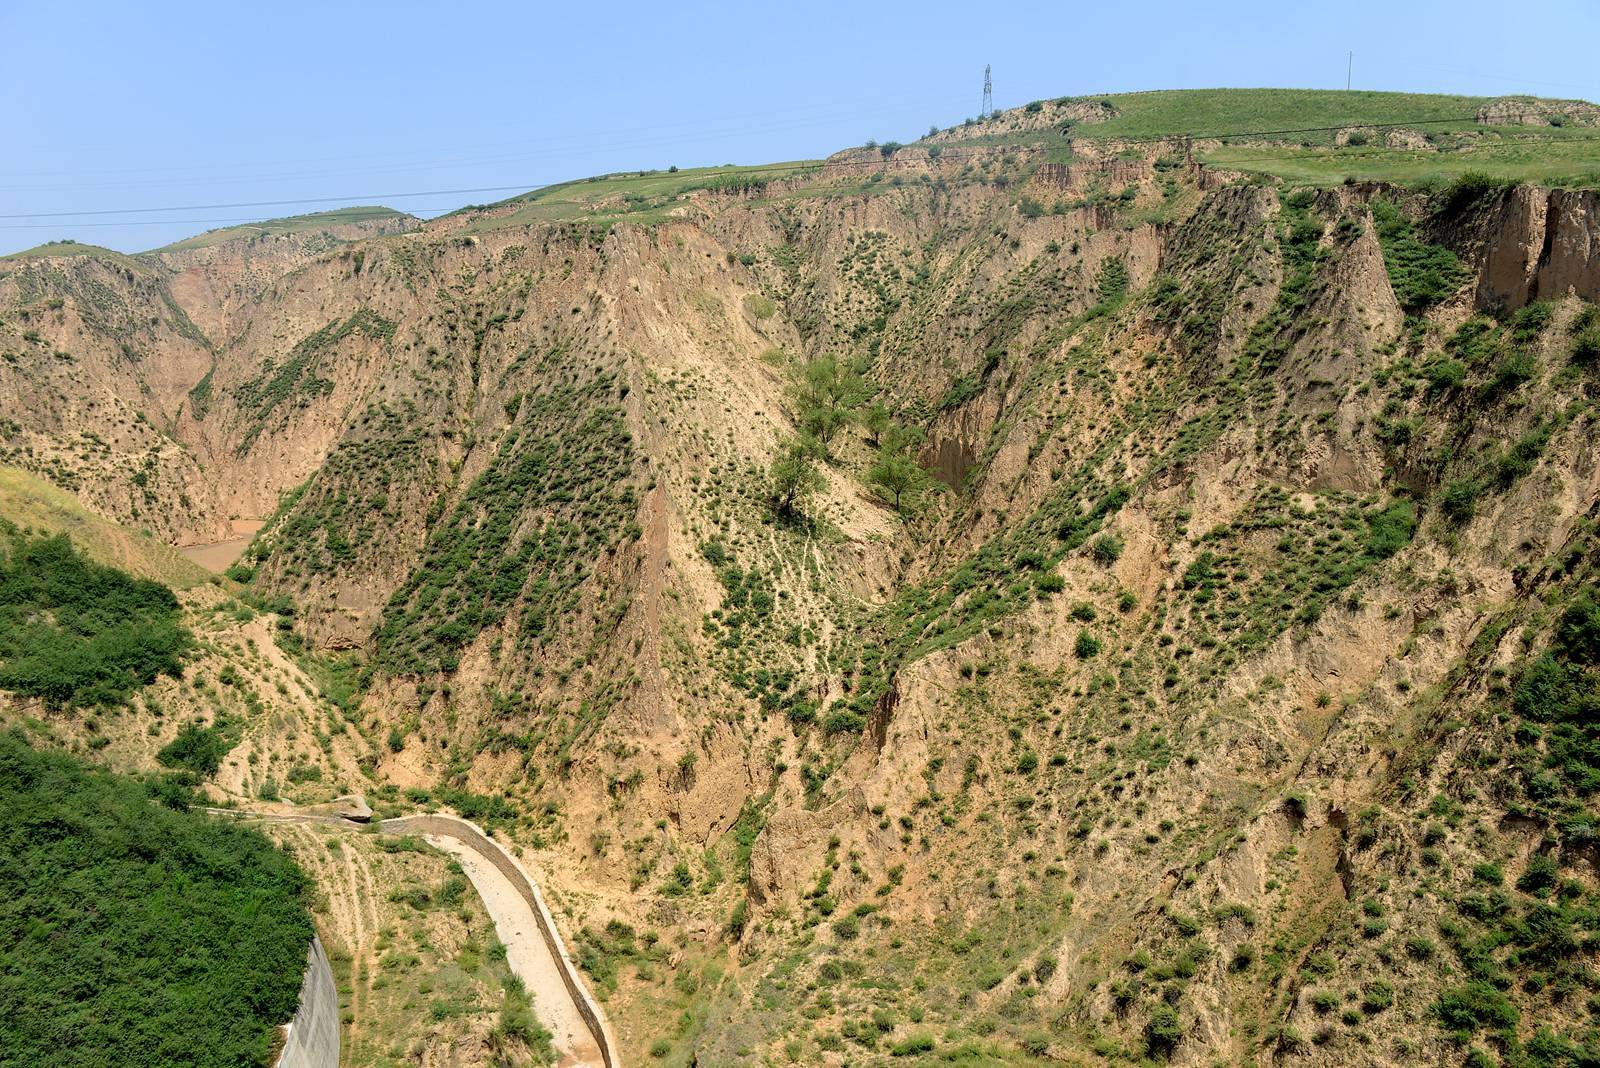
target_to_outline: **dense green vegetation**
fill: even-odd
[[[1205,154],[1205,161],[1218,167],[1274,176],[1295,184],[1331,186],[1350,180],[1388,182],[1405,187],[1440,188],[1466,174],[1482,173],[1507,182],[1526,181],[1547,185],[1592,187],[1600,182],[1600,137],[1591,131],[1536,131],[1500,134],[1496,132],[1455,134],[1438,148],[1308,148],[1249,145],[1227,146]]]
[[[65,535],[46,537],[23,532],[8,521],[0,519],[0,689],[39,698],[56,707],[117,704],[162,674],[177,675],[192,636],[181,624],[181,610],[171,590],[157,582],[133,578],[118,570],[94,563],[76,549]]]
[[[1386,269],[1398,302],[1404,310],[1415,312],[1446,300],[1466,279],[1467,273],[1454,253],[1443,247],[1425,243],[1418,238],[1414,222],[1389,201],[1378,199],[1371,204],[1378,239],[1383,251]]]
[[[1099,138],[1134,138],[1183,134],[1199,136],[1233,133],[1292,131],[1296,137],[1309,136],[1332,142],[1328,131],[1317,127],[1403,123],[1425,124],[1423,129],[1471,127],[1478,109],[1492,98],[1442,94],[1261,88],[1172,90],[1122,94],[1084,100],[1106,100],[1116,114],[1103,123],[1085,123],[1075,129],[1080,136]]]
[[[559,385],[521,399],[517,421],[495,460],[432,529],[418,566],[391,598],[377,635],[377,667],[393,675],[455,670],[460,653],[484,628],[500,624],[521,598],[517,635],[524,646],[536,643],[577,607],[581,585],[599,556],[623,536],[637,537],[635,492],[623,482],[632,470],[632,446],[619,409],[605,402],[617,387],[611,375],[600,375],[579,386]]]
[[[124,1068],[131,1065],[186,1064],[256,1068],[266,1063],[278,1026],[293,1015],[312,928],[302,900],[307,883],[297,868],[257,832],[160,805],[131,780],[88,769],[66,756],[35,751],[16,734],[0,734],[0,877],[0,1049],[0,1061],[60,1068]]]
[[[1511,706],[1519,721],[1513,733],[1518,746],[1516,761],[1530,807],[1549,816],[1569,834],[1587,835],[1594,814],[1587,800],[1600,790],[1600,588],[1591,588],[1572,601],[1561,615],[1550,650],[1524,667],[1513,692]]]

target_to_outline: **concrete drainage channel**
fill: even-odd
[[[473,823],[449,814],[423,814],[378,821],[379,833],[420,835],[456,856],[489,911],[501,939],[508,947],[508,961],[534,994],[541,1021],[553,1034],[561,1068],[620,1068],[615,1039],[605,1015],[589,993],[571,959],[535,880],[512,854]],[[340,1047],[337,992],[328,960],[318,939],[312,939],[298,1012],[286,1029],[284,1048],[275,1068],[338,1068]],[[233,809],[207,809],[217,815],[290,822],[312,822],[356,831],[358,825],[343,817],[256,812]]]

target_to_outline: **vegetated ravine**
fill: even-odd
[[[914,142],[852,149],[807,166],[616,174],[421,223],[386,216],[377,232],[286,221],[268,236],[220,235],[137,257],[73,248],[0,260],[0,459],[125,529],[119,568],[152,575],[143,544],[222,541],[240,520],[265,524],[226,579],[178,578],[175,606],[128,600],[129,612],[178,612],[190,637],[99,679],[12,683],[8,715],[35,733],[128,769],[183,768],[217,800],[307,806],[359,789],[381,812],[444,805],[491,827],[541,871],[553,908],[631,1063],[1079,1063],[1584,1064],[1596,1058],[1597,545],[1600,205],[1583,102],[1224,91],[1042,101]],[[482,1051],[525,1047],[447,1005],[429,1025]],[[0,678],[38,679],[46,658],[0,645]],[[354,958],[348,982],[378,1007],[389,973]],[[50,643],[106,638],[29,610]],[[1328,126],[1293,141],[1208,135]]]

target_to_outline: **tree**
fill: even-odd
[[[877,459],[868,472],[868,480],[881,488],[893,498],[896,513],[902,512],[903,498],[919,489],[926,481],[926,474],[913,457],[913,450],[924,440],[920,430],[895,423],[886,418],[878,437],[879,445]]]
[[[800,420],[802,430],[825,448],[848,421],[848,413],[843,409],[829,402],[810,407],[803,411]]]
[[[840,363],[835,356],[821,356],[809,361],[802,366],[794,393],[800,409],[799,422],[803,430],[826,447],[851,418],[851,411],[861,405],[871,393],[871,389],[857,371]]]
[[[825,483],[824,477],[815,467],[810,449],[804,439],[794,439],[784,444],[772,464],[769,473],[771,499],[778,515],[795,515],[801,511],[806,500],[822,489]]]
[[[881,402],[874,402],[862,416],[861,421],[868,434],[870,444],[875,448],[880,445],[883,436],[893,425],[888,408]]]
[[[868,479],[892,496],[896,513],[901,511],[903,495],[917,487],[923,471],[909,456],[887,450],[880,450],[877,460],[869,472]]]

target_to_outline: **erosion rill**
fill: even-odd
[[[408,812],[454,813],[487,833],[471,858],[400,836],[286,823],[268,827],[310,877],[351,1065],[545,1057],[551,1037],[464,871],[481,861],[516,887],[608,1064],[1058,1063],[1584,1064],[1599,1057],[1594,793],[1599,786],[1600,218],[1597,108],[1580,101],[1221,89],[1041,101],[903,144],[867,145],[801,164],[611,174],[421,221],[384,213],[372,224],[284,220],[136,256],[65,245],[0,259],[0,479],[6,567],[35,577],[0,586],[0,712],[29,737],[241,809],[303,814],[364,793],[380,822]],[[168,549],[223,542],[259,522],[248,550],[209,579]],[[107,593],[91,603],[38,576],[59,566]],[[134,584],[77,562],[50,531]]]

